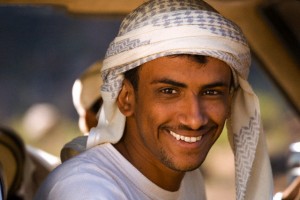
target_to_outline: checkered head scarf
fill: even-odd
[[[143,4],[127,16],[122,23],[118,35],[111,43],[107,51],[102,70],[102,76],[104,83],[101,88],[101,92],[104,103],[101,109],[98,126],[91,130],[87,144],[87,149],[105,142],[116,143],[122,138],[126,120],[117,107],[116,100],[121,89],[125,72],[147,62],[163,56],[178,54],[195,54],[213,57],[223,61],[229,65],[233,71],[236,89],[233,99],[230,118],[227,122],[228,137],[235,156],[236,186],[236,200],[272,199],[272,175],[264,137],[261,125],[259,104],[257,98],[247,80],[251,58],[250,51],[246,39],[238,26],[221,15],[214,9],[206,3],[200,0],[152,0]]]

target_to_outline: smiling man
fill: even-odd
[[[123,137],[115,146],[118,151],[132,164],[155,184],[167,190],[174,191],[178,190],[182,180],[186,171],[191,171],[197,169],[203,162],[209,150],[221,133],[226,119],[229,115],[230,102],[231,98],[231,71],[229,66],[225,63],[215,58],[185,55],[172,56],[162,57],[146,63],[137,68],[138,79],[138,83],[133,83],[126,78],[126,72],[124,83],[118,99],[119,110],[127,117],[125,131]]]
[[[210,149],[221,134],[226,122],[230,141],[235,157],[236,177],[236,200],[263,200],[272,198],[272,178],[268,156],[261,126],[258,101],[247,80],[251,57],[248,45],[239,27],[221,15],[202,0],[153,0],[145,3],[128,15],[122,23],[118,35],[108,48],[102,69],[103,84],[101,90],[103,101],[97,126],[90,131],[87,143],[88,150],[65,162],[52,173],[38,192],[36,199],[178,199],[206,199],[203,180],[199,168],[204,161]]]
[[[182,172],[193,170],[199,167],[204,160],[210,148],[222,132],[225,120],[229,116],[231,72],[230,67],[225,63],[214,58],[206,57],[202,57],[205,62],[201,63],[193,56],[168,56],[149,61],[138,68],[139,81],[136,90],[126,78],[124,84],[119,96],[118,102],[121,112],[127,117],[126,122],[126,128],[123,138],[115,146],[128,160],[136,166],[142,165],[140,168],[142,172],[144,166],[148,162],[144,159],[149,157],[149,162],[157,162],[161,163],[162,170],[170,169],[177,171],[183,176]],[[181,184],[179,181],[177,187]]]

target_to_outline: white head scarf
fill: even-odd
[[[163,56],[178,54],[196,54],[214,57],[227,63],[232,69],[237,90],[233,98],[231,117],[227,122],[228,137],[235,156],[236,178],[236,199],[244,200],[272,199],[272,175],[260,118],[260,112],[258,100],[247,80],[251,58],[250,51],[246,40],[238,26],[215,11],[211,6],[200,0],[153,0],[145,3],[128,15],[123,21],[118,35],[112,42],[107,51],[102,70],[103,83],[101,92],[104,103],[101,109],[98,126],[92,129],[88,138],[87,149],[105,142],[116,143],[122,138],[126,119],[119,110],[116,103],[116,99],[122,86],[123,73],[144,63]]]

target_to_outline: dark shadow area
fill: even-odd
[[[112,18],[100,16],[83,16],[69,15],[65,10],[51,7],[41,6],[0,6],[0,61],[1,65],[0,70],[0,89],[1,93],[0,104],[0,115],[1,123],[8,123],[14,117],[18,117],[23,113],[33,104],[41,102],[46,102],[56,105],[60,111],[68,117],[76,117],[75,109],[73,108],[71,96],[71,89],[75,79],[79,76],[81,72],[95,61],[103,58],[107,47],[115,35],[120,23],[121,18]]]

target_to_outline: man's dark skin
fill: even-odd
[[[223,129],[225,121],[229,115],[231,100],[231,68],[225,63],[217,59],[209,57],[205,57],[205,62],[200,62],[193,56],[181,55],[183,56],[171,56],[159,58],[144,64],[138,70],[137,86],[134,87],[130,81],[125,78],[122,89],[118,97],[117,102],[119,109],[126,117],[126,127],[122,138],[118,143],[114,145],[119,152],[142,173],[153,182],[162,188],[171,191],[175,191],[179,189],[181,182],[186,171],[190,171],[196,169],[202,164],[206,157],[208,152],[221,133]]]

